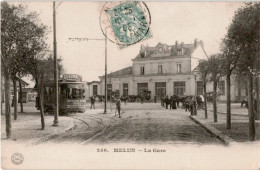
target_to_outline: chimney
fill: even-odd
[[[199,42],[197,38],[194,40],[194,45],[197,49],[198,45]]]
[[[145,56],[145,47],[142,43],[140,50],[141,59],[142,58],[146,57]]]
[[[200,40],[200,44],[202,47],[203,49],[204,47],[204,41],[202,40]]]
[[[175,45],[177,48],[178,45],[178,41],[176,40]]]
[[[145,45],[143,44],[141,44],[141,47],[140,52],[143,52],[145,49]]]

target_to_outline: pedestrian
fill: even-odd
[[[116,112],[118,112],[119,116],[120,119],[121,117],[120,111],[121,105],[121,101],[119,97],[116,99],[116,110],[115,115],[116,117]]]
[[[141,98],[141,104],[143,104],[144,99],[142,95]]]
[[[101,104],[101,109],[103,106],[103,98],[104,97],[100,96],[99,100]]]
[[[177,107],[179,108],[180,97],[177,95],[176,94],[176,99]]]
[[[114,96],[111,96],[110,99],[110,108],[112,112],[112,108],[113,106],[112,105],[114,100],[115,100]]]
[[[127,103],[127,97],[124,97],[124,105],[128,104]]]
[[[187,96],[184,102],[185,106],[185,111],[187,111],[185,112],[190,111],[190,105],[189,107],[190,97]]]
[[[166,104],[166,109],[168,109],[168,106],[170,101],[167,95],[164,101]]]
[[[164,96],[161,96],[161,106],[164,107],[164,98],[165,100]]]
[[[241,102],[241,106],[242,108],[245,103],[246,107],[247,109],[248,107],[248,100],[246,95]]]
[[[91,98],[91,110],[92,108],[95,109],[95,97],[93,95]]]
[[[171,110],[172,109],[172,105],[173,97],[171,96],[169,100],[169,104]]]
[[[189,106],[191,114],[191,115],[195,115],[196,107],[196,103],[194,99],[194,97],[191,97],[191,98],[189,102]]]
[[[172,99],[172,109],[177,109],[176,104],[177,98],[175,94]]]

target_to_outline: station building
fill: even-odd
[[[152,100],[156,96],[157,100],[166,95],[170,96],[175,95],[183,96],[188,95],[203,95],[203,83],[199,76],[195,75],[194,71],[200,60],[207,59],[207,54],[204,48],[204,42],[197,39],[195,39],[193,43],[186,44],[182,42],[180,44],[177,40],[174,45],[170,45],[159,43],[153,47],[142,45],[136,57],[132,59],[132,66],[127,67],[111,73],[107,74],[107,89],[108,97],[113,92],[119,92],[121,96],[140,95],[145,90],[151,91],[151,96]],[[105,83],[104,76],[100,76],[100,81],[94,81],[89,83],[89,96],[98,95],[105,95],[104,90]],[[246,95],[246,88],[238,84],[238,81],[233,77],[231,80],[231,101],[238,101],[238,94],[241,98]],[[218,82],[218,92],[220,100],[226,101],[226,82],[224,77]],[[211,92],[213,89],[212,82],[207,84],[207,92]]]
[[[107,84],[108,96],[112,91],[116,91],[118,90],[120,94],[124,96],[133,95],[140,95],[142,91],[147,90],[151,91],[152,99],[155,95],[158,99],[159,98],[165,95],[172,96],[173,94],[180,95],[195,95],[195,77],[193,73],[194,68],[198,65],[199,60],[208,58],[204,49],[204,45],[203,41],[195,39],[194,43],[189,44],[179,43],[176,41],[174,45],[170,45],[159,43],[154,47],[146,46],[142,45],[136,57],[132,59],[133,65],[109,74],[107,76]],[[100,76],[100,89],[102,95],[104,95],[104,76]]]

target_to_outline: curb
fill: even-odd
[[[209,133],[213,135],[219,139],[226,145],[230,145],[230,143],[234,142],[234,140],[226,135],[223,134],[223,133],[212,126],[204,123],[198,119],[194,116],[189,116],[193,121],[200,125],[209,132]]]
[[[242,116],[248,116],[244,114],[231,113],[231,115]],[[224,114],[228,114],[225,112],[221,112],[217,111],[217,113]],[[209,110],[209,109],[206,111],[215,112],[213,110]],[[203,107],[202,110],[205,110]]]
[[[62,132],[50,135],[49,135],[45,137],[40,138],[38,141],[31,143],[31,145],[37,145],[52,139],[66,132],[73,130],[76,126],[73,121],[72,125],[62,131]]]

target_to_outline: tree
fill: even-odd
[[[25,73],[26,69],[25,58],[32,53],[38,51],[34,49],[31,46],[39,41],[43,40],[46,32],[46,26],[39,24],[37,19],[38,15],[35,13],[30,13],[26,14],[24,6],[20,5],[17,6],[8,4],[7,2],[2,2],[1,5],[1,53],[1,66],[4,71],[5,84],[6,108],[5,117],[6,115],[6,129],[7,139],[11,134],[11,122],[10,115],[11,117],[10,108],[10,82],[12,79],[15,86],[17,82],[15,82],[17,75],[19,76]],[[17,116],[17,106],[15,109],[15,120]],[[16,86],[13,87],[16,89]]]
[[[228,32],[225,38],[223,39],[222,44],[223,61],[222,66],[225,71],[226,80],[227,86],[227,110],[226,127],[227,129],[231,129],[231,88],[231,76],[232,72],[236,67],[238,61],[240,57],[241,57],[237,51],[237,48],[234,46],[232,38],[233,38],[232,32],[229,32],[229,29]],[[232,24],[231,26],[228,28],[232,28]]]
[[[198,71],[203,82],[204,99],[205,114],[205,118],[207,118],[207,90],[206,86],[207,82],[207,78],[209,74],[210,70],[209,69],[208,60],[201,60],[196,68]]]
[[[249,125],[249,137],[251,141],[255,140],[255,120],[253,88],[253,78],[257,76],[259,71],[260,41],[260,2],[254,2],[252,3],[245,3],[245,5],[236,11],[235,15],[230,26],[228,30],[229,38],[232,43],[236,53],[236,55],[240,57],[236,64],[236,71],[242,76],[246,76],[248,80],[247,85],[248,83],[248,103]],[[259,106],[259,100],[258,101]]]
[[[23,113],[24,111],[23,110],[23,106],[22,93],[22,87],[21,80],[19,80],[19,94],[20,108],[21,109],[20,112]]]
[[[210,79],[213,83],[213,106],[214,122],[217,122],[217,86],[220,79],[223,75],[223,69],[221,68],[223,63],[223,61],[222,54],[214,54],[210,56],[208,60],[208,66],[210,77]]]
[[[45,129],[44,110],[44,84],[45,82],[50,80],[54,80],[54,60],[52,56],[49,52],[48,50],[45,50],[46,46],[44,41],[40,47],[42,50],[34,54],[35,55],[31,54],[27,59],[28,64],[27,67],[28,72],[32,75],[34,79],[36,84],[39,101],[40,112],[41,116],[41,129],[43,130]],[[63,61],[60,59],[58,59],[58,69],[60,75],[63,71],[63,67],[61,63]],[[39,43],[33,46],[35,46],[36,47],[40,45]]]

